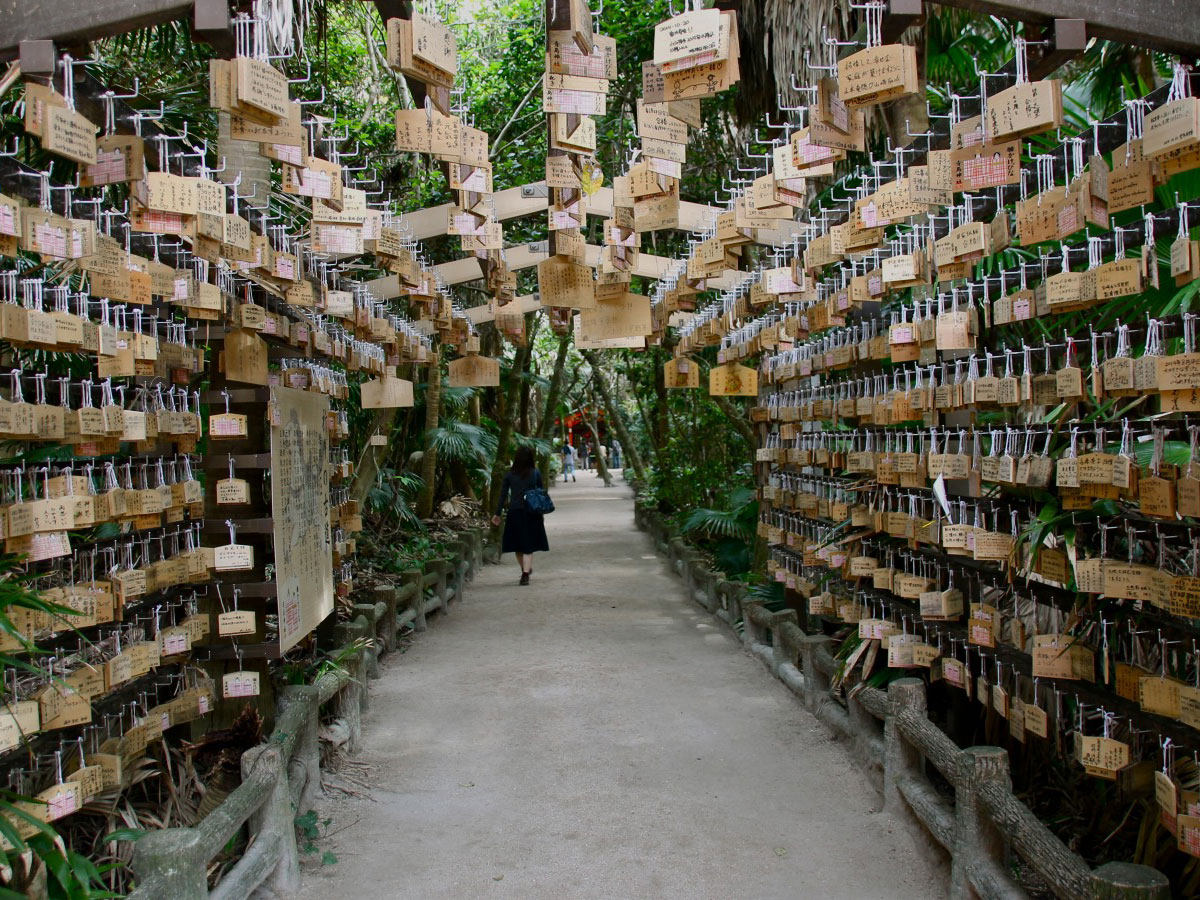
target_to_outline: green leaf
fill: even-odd
[[[102,838],[102,843],[117,842],[123,841],[134,842],[138,841],[148,833],[148,830],[135,828],[116,829]]]

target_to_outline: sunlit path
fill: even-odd
[[[438,619],[405,656],[393,655],[372,690],[363,758],[373,766],[372,800],[323,801],[322,814],[334,817],[329,843],[341,862],[306,874],[301,897],[319,900],[335,897],[688,898],[928,898],[942,896],[944,879],[911,844],[910,832],[875,810],[876,797],[846,753],[716,621],[684,600],[679,586],[632,523],[632,497],[624,483],[605,490],[592,472],[581,472],[577,483],[555,486],[556,512],[546,520],[552,552],[536,556],[532,586],[519,588],[513,560],[486,568],[448,619]]]

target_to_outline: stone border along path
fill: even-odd
[[[364,722],[364,748],[355,759],[372,765],[371,800],[333,796],[318,800],[318,813],[334,820],[315,857],[328,848],[340,858],[333,866],[306,863],[300,900],[365,900],[369,898],[814,898],[934,898],[946,896],[946,872],[914,827],[878,811],[879,800],[847,753],[719,622],[683,597],[681,585],[633,524],[631,491],[623,484],[604,490],[589,472],[580,472],[578,483],[555,485],[556,512],[546,519],[552,552],[536,555],[532,586],[521,588],[514,558],[483,568],[461,605],[436,620],[406,654],[385,656]]]

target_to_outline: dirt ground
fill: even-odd
[[[484,569],[447,618],[437,614],[408,651],[384,660],[382,679],[372,683],[363,747],[335,782],[358,784],[356,797],[330,790],[316,810],[332,822],[305,864],[301,899],[382,898],[933,898],[946,896],[946,872],[911,825],[879,811],[879,798],[841,745],[717,621],[682,596],[681,586],[633,523],[631,492],[623,485],[605,490],[591,472],[581,472],[578,482],[555,488],[557,511],[546,519],[552,551],[536,556],[532,585],[520,588],[514,558]],[[339,858],[334,865],[317,862],[327,849]]]

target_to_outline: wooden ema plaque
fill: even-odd
[[[414,403],[413,383],[410,381],[389,375],[385,375],[379,378],[364,382],[361,387],[361,404],[364,409],[401,408],[412,407]]]
[[[667,361],[664,365],[664,385],[668,389],[698,388],[700,384],[700,377],[699,366],[695,361],[685,357],[679,357]]]
[[[645,336],[653,332],[649,298],[638,294],[625,293],[619,297],[598,302],[594,308],[581,310],[579,315],[581,337],[588,341]]]
[[[476,387],[499,386],[499,360],[472,354],[450,361],[448,368],[448,379],[450,387]]]
[[[709,394],[713,396],[758,396],[758,373],[754,369],[734,363],[728,363],[709,370]]]

